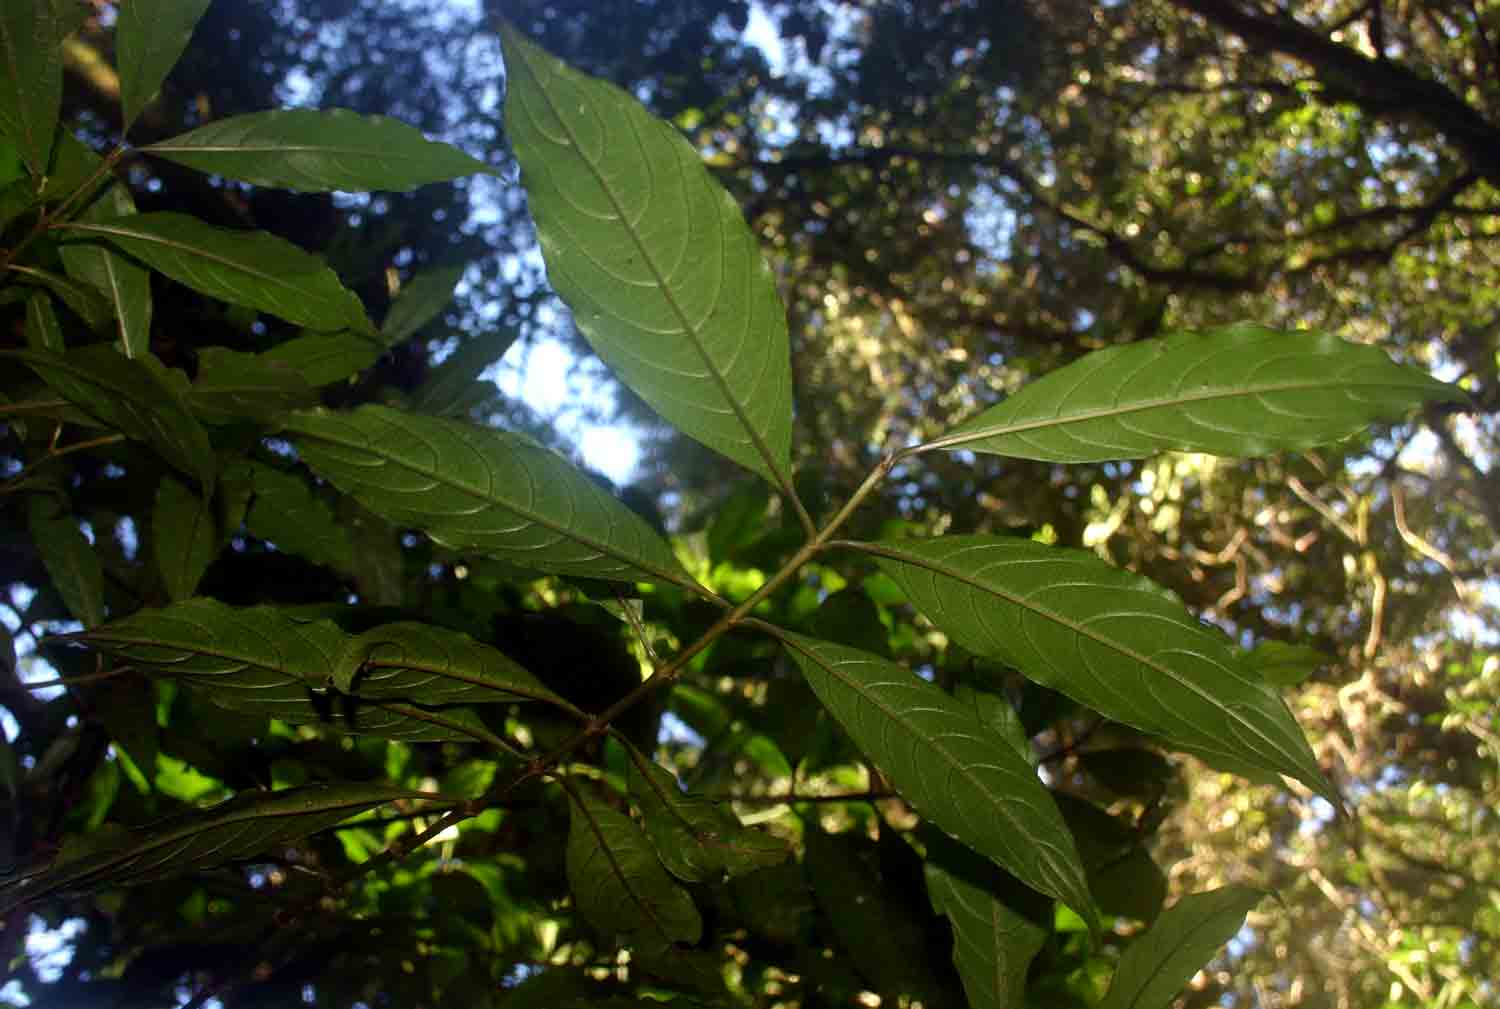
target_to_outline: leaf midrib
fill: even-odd
[[[677,318],[712,378],[716,387],[727,402],[778,486],[791,494],[791,483],[758,430],[750,421],[741,402],[732,393],[725,377],[709,354],[699,334],[699,327],[694,325],[670,288],[650,251],[641,241],[636,229],[627,224],[628,219],[616,194],[594,162],[585,155],[566,119],[560,112],[542,78],[531,65],[526,50],[522,47],[517,63],[525,66],[527,75],[536,83],[537,91],[567,137],[570,145],[604,194],[621,225],[649,270],[664,300]]]

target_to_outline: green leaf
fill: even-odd
[[[260,357],[269,363],[286,365],[299,373],[310,386],[319,387],[349,378],[373,364],[382,354],[380,347],[370,339],[352,332],[308,332],[262,353]]]
[[[333,509],[303,477],[257,462],[246,462],[236,469],[236,475],[248,479],[253,497],[245,517],[246,528],[254,537],[273,543],[277,549],[342,572],[352,572],[354,565],[353,549],[347,528],[338,520]]]
[[[143,151],[201,171],[261,186],[311,192],[354,191],[407,191],[423,185],[491,171],[490,167],[450,145],[426,140],[420,131],[397,120],[377,115],[363,115],[347,110],[287,109],[246,114],[211,122],[187,133],[143,147]]]
[[[146,106],[153,100],[171,69],[177,62],[190,41],[194,27],[208,9],[210,0],[130,0],[119,7],[116,28],[116,60],[120,78],[120,98],[122,106],[122,132],[128,132]]]
[[[930,822],[1004,867],[1033,888],[1056,897],[1087,918],[1093,910],[1078,853],[1057,808],[1030,764],[948,695],[899,665],[858,650],[794,634],[783,634],[784,643],[818,697],[864,752],[882,768],[899,790]]]
[[[192,596],[204,573],[218,552],[220,539],[211,503],[173,477],[165,475],[158,486],[152,516],[152,543],[158,567],[170,598],[178,602]]]
[[[504,327],[490,333],[470,338],[431,372],[427,380],[417,391],[413,401],[413,409],[418,412],[441,416],[459,416],[476,385],[493,394],[493,383],[479,381],[480,375],[490,366],[502,358],[520,335],[516,327]]]
[[[206,432],[188,409],[177,383],[151,354],[130,360],[110,346],[95,344],[59,354],[15,351],[9,353],[27,364],[56,393],[127,437],[147,443],[163,458],[206,487],[211,485],[217,464]]]
[[[98,290],[91,285],[47,271],[27,266],[11,266],[10,270],[29,284],[45,288],[83,321],[90,330],[97,333],[103,333],[110,327],[113,318],[110,306]]]
[[[396,799],[418,797],[422,794],[378,784],[315,784],[277,792],[248,792],[206,810],[195,810],[165,821],[112,836],[101,846],[73,858],[61,857],[48,869],[18,885],[0,887],[0,899],[8,909],[53,894],[117,885],[134,885],[162,880],[252,857],[334,825],[350,817]]]
[[[1314,331],[1285,333],[1245,322],[1201,333],[1188,332],[1099,350],[1036,381],[925,447],[967,450],[1055,462],[1084,462],[1138,458],[1168,449],[1232,456],[1253,456],[1326,444],[1357,434],[1374,421],[1395,419],[1426,400],[1468,401],[1464,392],[1415,369],[1394,364],[1383,351]]]
[[[103,294],[114,318],[120,348],[127,357],[137,357],[149,351],[153,309],[149,273],[136,263],[101,244],[86,242],[64,243],[59,251],[67,273],[76,280],[89,284]],[[133,215],[136,209],[128,188],[117,182],[100,198],[91,204],[79,218],[85,221],[98,221]]]
[[[953,961],[960,975],[971,1009],[1011,1009],[1025,1004],[1026,975],[1030,964],[1051,934],[1043,914],[1051,907],[991,863],[933,831],[922,837],[928,852],[923,868],[933,908],[950,920],[954,933]]]
[[[310,467],[371,510],[398,525],[420,527],[435,541],[454,550],[475,550],[539,571],[625,581],[645,579],[689,586],[693,584],[665,541],[629,509],[555,453],[526,438],[450,420],[418,416],[379,406],[365,406],[352,413],[303,412],[293,416],[285,429]]]
[[[771,275],[737,206],[706,170],[696,152],[672,127],[655,119],[624,91],[571,70],[503,24],[501,30],[508,74],[505,119],[537,226],[550,282],[572,309],[576,325],[619,378],[678,429],[786,489],[790,487],[791,381],[786,317]]]
[[[1082,767],[1108,789],[1119,796],[1137,796],[1149,798],[1160,796],[1175,775],[1174,767],[1164,756],[1148,750],[1119,748],[1086,751],[1077,755]]]
[[[230,675],[218,684],[221,688],[205,694],[214,705],[227,710],[263,718],[271,717],[292,725],[317,725],[351,735],[362,735],[405,742],[468,742],[478,739],[503,747],[509,744],[498,741],[472,709],[465,707],[424,707],[397,701],[366,701],[333,691],[317,689],[282,678],[268,678],[251,685],[251,678]]]
[[[101,721],[116,745],[124,750],[140,769],[149,776],[156,765],[160,734],[156,717],[157,699],[149,681],[143,677],[132,675],[114,677],[87,688],[89,706]]]
[[[863,650],[887,659],[892,658],[888,631],[881,619],[878,606],[858,587],[849,587],[829,595],[811,616],[808,630],[816,637]]]
[[[60,353],[66,350],[64,338],[49,296],[38,291],[27,298],[25,331],[28,346],[34,351]]]
[[[75,619],[90,628],[101,624],[104,618],[103,573],[99,558],[72,515],[58,512],[56,503],[46,496],[32,495],[29,504],[29,533],[43,561],[53,585]]]
[[[701,936],[702,921],[689,893],[669,876],[639,828],[625,815],[582,791],[575,793],[566,853],[567,875],[577,908],[584,918],[608,940],[634,947],[647,955],[664,952],[674,943],[696,943]]]
[[[770,501],[765,484],[757,482],[746,482],[736,489],[716,508],[706,536],[710,560],[716,563],[732,560],[738,551],[752,543],[767,530],[766,517]]]
[[[1156,918],[1166,897],[1167,883],[1164,873],[1151,857],[1139,833],[1120,819],[1076,797],[1063,793],[1056,797],[1059,808],[1075,838],[1088,876],[1090,888],[1100,909],[1107,914],[1124,916],[1147,922]]]
[[[1237,658],[1222,633],[1195,620],[1172,593],[1144,578],[1110,566],[1091,553],[1049,546],[1017,537],[957,536],[863,545],[904,589],[912,604],[959,644],[978,654],[1007,663],[1028,677],[1112,718],[1211,759],[1220,758],[1295,777],[1339,806],[1338,794],[1324,778],[1305,739],[1283,701]]]
[[[961,706],[971,709],[980,722],[1006,742],[1029,764],[1035,766],[1038,762],[1038,756],[1033,748],[1028,734],[1018,712],[1004,696],[996,692],[977,689],[969,684],[960,684],[955,687],[954,698]]]
[[[628,769],[630,792],[642,814],[644,828],[667,871],[687,882],[716,881],[726,876],[733,877],[786,861],[789,851],[785,845],[770,835],[745,827],[725,806],[702,797],[684,793],[672,772],[634,753]]]
[[[221,347],[207,347],[198,351],[198,373],[188,397],[197,415],[209,423],[229,423],[242,419],[270,422],[295,409],[315,405],[318,393],[297,370],[282,362],[261,355],[238,352]]]
[[[463,276],[467,264],[456,263],[443,266],[432,267],[419,273],[401,287],[381,326],[381,338],[387,346],[395,346],[414,335],[437,316],[451,303],[456,288]]]
[[[384,624],[349,639],[335,661],[332,681],[341,691],[372,699],[403,699],[428,706],[464,702],[534,700],[545,702],[582,716],[572,705],[547,688],[530,673],[497,650],[458,632],[414,622]]]
[[[1253,669],[1270,685],[1284,688],[1298,685],[1310,675],[1333,661],[1328,655],[1312,647],[1273,640],[1263,640],[1243,656],[1244,662]]]
[[[61,42],[81,24],[86,9],[70,0],[8,0],[0,6],[0,130],[14,141],[31,174],[39,178],[46,175],[59,116],[63,78]]]
[[[218,228],[181,213],[159,212],[88,222],[80,221],[63,226],[72,233],[101,237],[181,284],[220,300],[264,311],[294,323],[325,331],[351,327],[365,332],[371,327],[357,298],[319,258],[278,237],[265,232]]]
[[[1132,941],[1123,954],[1109,990],[1098,1009],[1166,1009],[1194,974],[1240,929],[1245,917],[1266,895],[1263,891],[1240,887],[1229,887],[1186,896],[1164,912],[1152,927]]]

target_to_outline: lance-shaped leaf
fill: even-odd
[[[403,286],[382,323],[381,338],[388,346],[393,346],[409,338],[430,322],[452,301],[456,287],[462,277],[466,267],[462,262],[427,269],[419,273]]]
[[[971,1009],[1010,1009],[1023,1005],[1028,967],[1049,937],[1049,905],[992,864],[934,831],[923,836],[927,854],[923,869],[932,906],[951,921],[954,934],[953,961],[960,974]]]
[[[11,355],[23,361],[56,393],[127,437],[147,443],[166,460],[207,487],[211,484],[217,464],[206,432],[186,406],[179,387],[165,367],[150,354],[130,360],[108,345],[89,345],[60,354],[13,351]]]
[[[24,282],[44,288],[81,319],[91,331],[102,333],[109,327],[112,319],[111,308],[101,293],[90,284],[34,267],[13,265],[9,269]]]
[[[1250,323],[1203,332],[1188,332],[1099,350],[1042,378],[932,442],[927,448],[957,448],[1053,462],[1086,462],[1144,457],[1168,449],[1236,456],[1252,456],[1325,444],[1353,435],[1377,420],[1394,419],[1426,400],[1466,401],[1466,394],[1415,369],[1395,364],[1382,350],[1313,331],[1283,333]]]
[[[27,298],[26,307],[25,333],[28,347],[35,351],[61,353],[66,350],[64,338],[49,295],[37,291]]]
[[[103,295],[112,311],[120,348],[127,357],[138,357],[149,350],[151,321],[153,313],[149,273],[137,263],[102,244],[87,242],[65,243],[59,251],[66,270],[74,279],[91,285]],[[136,208],[127,188],[118,182],[83,212],[81,220],[95,221],[136,214]]]
[[[935,825],[994,861],[1035,889],[1056,897],[1086,917],[1092,915],[1092,904],[1077,850],[1057,808],[1029,762],[946,693],[897,664],[859,650],[794,634],[783,634],[783,642],[823,704],[862,749],[891,778],[902,795]]]
[[[1126,947],[1110,987],[1098,1009],[1166,1009],[1193,976],[1241,927],[1246,916],[1266,895],[1264,891],[1240,887],[1229,887],[1186,896],[1162,913],[1155,923]]]
[[[1254,670],[1268,683],[1277,687],[1289,687],[1297,685],[1320,668],[1333,661],[1328,655],[1310,646],[1271,640],[1263,640],[1243,656],[1245,663]]]
[[[648,954],[665,952],[673,943],[694,943],[701,937],[702,921],[689,893],[668,875],[641,830],[625,815],[580,790],[574,797],[566,854],[567,876],[578,910],[587,921],[605,937]]]
[[[533,675],[499,651],[459,632],[414,622],[399,622],[381,625],[349,639],[334,663],[333,682],[341,691],[372,699],[402,699],[426,705],[508,700],[538,700],[578,714],[577,709],[540,683]]]
[[[576,325],[620,379],[681,431],[788,489],[791,401],[789,350],[785,313],[770,273],[736,204],[708,173],[687,141],[619,88],[571,70],[508,28],[501,26],[507,69],[506,126],[518,160],[552,285],[571,307]]]
[[[252,113],[211,122],[189,132],[143,147],[144,151],[201,171],[262,186],[310,192],[353,191],[407,191],[423,185],[490,171],[488,166],[450,145],[428,141],[418,130],[395,119],[343,110],[290,109]]]
[[[177,601],[190,597],[217,552],[220,539],[211,503],[172,476],[165,476],[159,484],[152,513],[152,543],[159,571],[171,599]]]
[[[61,42],[81,24],[87,9],[68,0],[8,0],[0,6],[0,132],[11,138],[33,176],[46,176],[59,115],[63,79]]]
[[[318,387],[349,378],[373,364],[382,354],[381,347],[371,339],[352,332],[308,332],[260,354],[265,361],[287,365],[299,373],[308,384]]]
[[[190,812],[172,819],[115,835],[76,858],[61,858],[45,871],[27,878],[21,885],[0,888],[0,898],[8,908],[56,893],[115,885],[132,885],[161,880],[248,858],[332,826],[352,816],[396,799],[421,798],[422,794],[378,784],[313,784],[280,792],[246,792],[209,809]]]
[[[674,875],[687,882],[702,882],[740,875],[787,860],[788,847],[770,835],[746,827],[720,803],[682,792],[673,773],[633,751],[629,769],[630,792],[642,814],[644,827],[663,864]]]
[[[317,493],[305,477],[261,463],[244,460],[228,474],[249,484],[252,498],[245,516],[245,526],[253,536],[274,544],[277,549],[347,573],[354,571],[354,550],[347,525],[339,521],[331,505]]]
[[[53,585],[74,617],[87,626],[96,626],[102,622],[104,615],[103,574],[101,562],[72,515],[58,514],[56,504],[48,497],[36,495],[29,499],[29,531],[32,542],[40,553]]]
[[[972,652],[1007,663],[1034,681],[1061,692],[1107,716],[1204,756],[1295,777],[1339,805],[1341,800],[1323,776],[1302,733],[1281,698],[1236,656],[1222,633],[1195,620],[1172,593],[1146,579],[1108,565],[1091,553],[1052,547],[1019,537],[956,536],[862,545],[901,586],[912,603],[950,637]]]
[[[459,416],[477,389],[494,395],[493,383],[479,382],[479,376],[492,364],[501,359],[519,336],[519,331],[514,327],[505,327],[467,339],[454,353],[435,368],[415,394],[412,406],[415,411],[441,416]]]
[[[261,355],[238,352],[221,347],[207,347],[198,352],[198,373],[189,395],[190,402],[198,415],[210,423],[227,423],[242,419],[270,421],[294,409],[314,405],[317,401],[317,392],[298,371],[289,365]]]
[[[294,415],[284,428],[309,466],[372,511],[396,524],[421,528],[439,544],[458,550],[480,551],[534,570],[613,580],[652,580],[691,586],[692,582],[668,546],[641,518],[555,453],[526,438],[445,419],[418,416],[378,406],[365,406],[352,413],[303,412]]]
[[[194,28],[209,6],[210,0],[132,0],[120,6],[116,28],[116,60],[120,77],[120,95],[123,117],[122,129],[126,133],[160,89],[162,83],[187,46]]]
[[[357,298],[319,258],[268,232],[222,229],[181,213],[158,212],[94,221],[79,221],[65,226],[70,233],[102,238],[181,284],[220,300],[264,311],[294,323],[325,331],[351,327],[367,332],[371,327]]]

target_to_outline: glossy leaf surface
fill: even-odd
[[[875,544],[868,548],[921,612],[966,649],[1011,665],[1036,682],[1056,690],[1116,720],[1195,752],[1294,777],[1337,803],[1337,795],[1323,777],[1305,739],[1282,699],[1236,656],[1222,633],[1195,620],[1172,593],[1144,578],[1110,566],[1091,553],[1053,547],[1017,537],[959,536]]]
[[[158,92],[163,82],[186,48],[196,25],[210,5],[209,0],[131,0],[119,6],[116,27],[116,58],[120,79],[120,98],[123,114],[123,129],[127,131]]]
[[[701,937],[702,921],[689,893],[670,877],[642,832],[629,817],[584,792],[578,794],[572,804],[566,856],[567,876],[579,912],[605,937],[650,953],[662,953],[674,943],[694,943]]]
[[[1238,324],[1203,333],[1189,332],[1099,350],[1042,378],[936,440],[932,446],[1059,462],[1085,462],[1138,458],[1170,449],[1233,456],[1253,456],[1326,444],[1354,435],[1378,420],[1393,420],[1427,400],[1465,401],[1464,392],[1415,369],[1396,365],[1378,348],[1348,342],[1318,331],[1283,333],[1253,324]]]
[[[248,792],[206,810],[192,812],[99,842],[101,847],[73,858],[60,857],[50,868],[16,886],[0,887],[0,902],[8,907],[55,893],[100,886],[142,884],[213,867],[252,856],[336,824],[356,814],[416,793],[382,784],[314,784],[277,792]]]
[[[366,330],[369,325],[358,299],[319,258],[270,233],[219,228],[187,215],[173,212],[158,212],[68,225],[70,233],[100,237],[181,284],[220,300],[264,311],[294,323],[318,329],[337,330],[347,326]]]
[[[416,128],[386,116],[360,114],[347,110],[284,109],[245,114],[211,122],[189,132],[144,147],[143,151],[201,171],[261,186],[311,192],[354,191],[407,191],[422,185],[489,171],[488,166],[450,145],[428,141]]]
[[[703,797],[683,793],[673,773],[643,758],[645,769],[634,759],[629,765],[630,792],[642,814],[644,828],[666,869],[685,882],[715,881],[725,876],[733,877],[785,861],[790,854],[785,845],[772,836],[743,826],[727,807]]]
[[[152,544],[158,568],[171,600],[181,601],[192,595],[204,573],[218,551],[219,536],[211,503],[172,476],[165,476],[158,486],[152,516]]]
[[[1162,913],[1159,919],[1126,947],[1109,990],[1098,1009],[1166,1009],[1194,975],[1241,927],[1246,916],[1266,895],[1263,891],[1240,887],[1229,887],[1186,896]]]
[[[783,642],[817,696],[865,753],[889,776],[904,797],[935,825],[1004,867],[1033,888],[1056,897],[1085,916],[1093,911],[1077,850],[1052,799],[1030,765],[1005,741],[983,726],[976,717],[940,689],[893,662],[844,646],[788,633]]]
[[[148,271],[132,260],[101,243],[75,242],[62,245],[60,254],[67,272],[75,279],[90,284],[103,295],[112,312],[120,348],[127,357],[137,357],[149,351],[153,305]],[[136,213],[134,202],[124,184],[116,184],[85,210],[80,219],[87,221],[97,221]]]
[[[698,155],[674,129],[651,116],[637,101],[616,87],[573,71],[508,28],[501,28],[508,74],[505,122],[518,159],[552,285],[571,307],[576,325],[619,378],[679,430],[782,486],[789,486],[791,383],[786,318],[770,273],[738,207],[706,170]]]
[[[643,520],[559,456],[522,436],[485,429],[457,421],[413,415],[382,407],[368,405],[352,413],[305,412],[294,415],[284,429],[312,468],[376,513],[397,524],[421,528],[438,543],[454,549],[480,551],[534,570],[626,581],[644,579],[690,585],[690,580],[665,542]]]

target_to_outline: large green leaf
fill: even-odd
[[[63,82],[61,43],[81,23],[86,8],[69,0],[6,0],[0,7],[0,130],[13,141],[32,175],[39,178],[46,175],[58,120]]]
[[[864,545],[922,613],[966,649],[1011,665],[1036,682],[1056,690],[1116,720],[1165,739],[1198,755],[1293,776],[1339,805],[1338,795],[1322,774],[1301,731],[1280,697],[1236,656],[1222,633],[1194,619],[1174,595],[1144,578],[1110,566],[1091,553],[1052,547],[1018,537],[959,536]]]
[[[789,486],[791,383],[786,318],[770,273],[737,206],[709,174],[688,142],[620,89],[572,70],[502,25],[507,71],[506,126],[518,160],[552,284],[571,308],[577,327],[622,380],[680,430],[785,488]]]
[[[127,357],[137,357],[149,350],[151,322],[153,313],[149,273],[135,262],[102,244],[90,242],[75,242],[62,245],[60,254],[68,274],[75,279],[91,285],[102,294],[112,310],[120,348]],[[87,221],[97,221],[136,214],[136,208],[127,188],[117,182],[85,210],[80,219]]]
[[[357,298],[319,258],[270,233],[219,228],[182,213],[158,212],[94,221],[79,221],[65,226],[71,233],[101,237],[176,281],[212,297],[264,311],[294,323],[325,331],[351,327],[367,332],[371,327]]]
[[[770,835],[743,826],[735,815],[721,804],[700,796],[684,794],[672,772],[635,754],[628,768],[631,795],[640,809],[645,830],[665,867],[674,875],[687,882],[717,881],[726,876],[733,877],[785,861],[790,853],[785,845]]]
[[[310,406],[317,402],[317,392],[298,370],[287,364],[260,354],[250,354],[219,347],[206,347],[198,351],[198,372],[190,392],[190,401],[196,413],[209,423],[228,423],[244,419],[269,422],[294,409]]]
[[[165,476],[159,484],[152,512],[152,544],[159,570],[171,600],[178,601],[189,598],[218,551],[219,537],[214,510],[210,502],[171,476]]]
[[[1415,369],[1394,364],[1383,351],[1314,331],[1283,333],[1250,323],[1186,333],[1099,350],[1034,382],[996,406],[963,423],[929,445],[1058,462],[1085,462],[1144,457],[1168,449],[1236,456],[1252,456],[1325,444],[1356,434],[1375,420],[1394,419],[1428,399],[1466,401],[1466,394]]]
[[[53,894],[116,885],[132,885],[161,880],[252,857],[334,825],[350,817],[396,799],[418,797],[422,794],[378,784],[316,784],[277,792],[248,792],[206,810],[194,810],[164,822],[108,836],[72,858],[66,853],[44,871],[26,878],[18,885],[0,887],[0,900],[9,908]]]
[[[899,790],[929,821],[1004,867],[1033,888],[1056,897],[1086,917],[1093,911],[1078,851],[1052,799],[1032,768],[1009,744],[980,723],[976,716],[935,686],[893,662],[859,650],[794,634],[783,634],[784,643],[818,697],[864,752],[882,768]]]
[[[212,122],[191,131],[141,148],[146,152],[198,170],[262,186],[312,192],[389,190],[404,191],[426,184],[489,171],[489,167],[452,146],[426,140],[418,130],[395,119],[343,110],[287,109],[246,114]]]
[[[181,389],[164,366],[149,354],[130,360],[113,347],[96,344],[59,354],[18,351],[9,352],[29,366],[57,394],[126,436],[149,444],[159,455],[207,488],[211,484],[217,464],[206,432],[187,407]]]
[[[56,502],[48,496],[33,495],[29,503],[29,531],[31,539],[40,553],[52,583],[73,616],[87,627],[98,626],[104,618],[103,573],[99,558],[72,515],[58,512]]]
[[[665,541],[634,513],[558,455],[524,437],[445,419],[418,416],[379,406],[366,406],[352,413],[306,412],[295,414],[284,428],[312,469],[392,523],[423,528],[436,542],[454,549],[480,551],[534,570],[615,580],[647,579],[685,585],[693,584]]]
[[[143,110],[156,95],[167,75],[186,48],[196,24],[209,7],[210,0],[130,0],[119,6],[116,30],[116,58],[120,79],[120,95],[123,117],[122,131],[127,132]]]
[[[991,863],[975,856],[971,851],[934,832],[923,838],[928,852],[923,868],[933,908],[950,920],[954,934],[953,958],[972,1009],[1012,1009],[1025,1004],[1026,977],[1029,966],[1051,933],[1045,913],[1051,908]]]
[[[578,910],[586,920],[606,938],[648,954],[665,952],[673,943],[697,943],[703,923],[689,893],[670,877],[642,832],[629,817],[581,790],[574,798],[566,855],[567,876]]]
[[[48,291],[79,317],[92,332],[103,333],[108,329],[113,319],[111,307],[99,290],[91,284],[75,280],[70,277],[33,267],[12,265],[10,270],[24,283],[44,288]]]
[[[1166,1009],[1188,981],[1241,927],[1245,917],[1266,895],[1263,891],[1240,887],[1229,887],[1187,896],[1162,913],[1154,925],[1127,945],[1110,987],[1098,1009]]]

